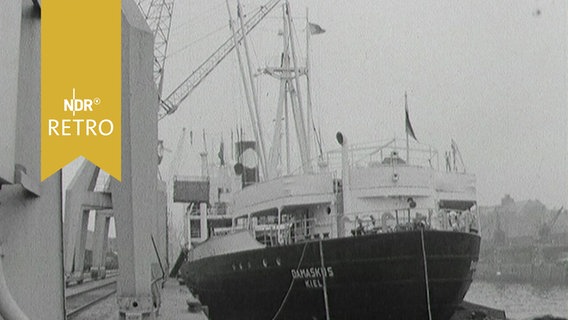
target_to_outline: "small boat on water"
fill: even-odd
[[[190,290],[209,310],[210,318],[215,320],[326,319],[426,319],[448,320],[461,303],[472,281],[479,255],[480,240],[477,213],[475,177],[452,166],[451,155],[446,154],[444,170],[439,170],[438,151],[422,145],[409,147],[409,136],[415,137],[407,113],[406,126],[407,136],[406,143],[395,140],[360,146],[351,145],[343,134],[338,132],[336,138],[340,148],[311,160],[305,120],[296,113],[293,118],[298,140],[301,169],[297,172],[280,173],[274,160],[280,153],[281,119],[287,115],[284,107],[289,98],[293,110],[301,110],[296,79],[302,75],[289,52],[289,20],[284,19],[284,51],[280,68],[281,96],[275,122],[275,132],[270,156],[264,158],[262,140],[240,141],[237,145],[250,147],[244,151],[238,147],[239,161],[235,166],[235,173],[242,183],[236,188],[213,185],[225,179],[208,179],[209,189],[219,191],[214,199],[223,200],[223,205],[211,203],[212,208],[223,207],[223,216],[233,221],[230,228],[202,228],[201,232],[209,232],[208,239],[190,250],[180,272]],[[290,13],[286,2],[284,16]]]

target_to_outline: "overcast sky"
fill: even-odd
[[[566,4],[563,0],[457,1],[393,1],[359,0],[355,1],[291,1],[300,54],[305,54],[304,22],[308,6],[310,20],[322,26],[327,32],[313,37],[311,42],[312,82],[316,125],[321,127],[325,149],[338,148],[334,141],[335,132],[341,130],[355,143],[404,137],[404,92],[408,90],[411,118],[419,142],[432,145],[441,152],[448,150],[451,137],[459,144],[467,170],[476,174],[479,204],[496,204],[506,192],[518,200],[539,199],[549,207],[566,205],[567,177]],[[249,121],[234,51],[187,99],[176,114],[160,121],[160,136],[171,150],[175,148],[183,126],[194,132],[194,146],[188,148],[179,173],[198,174],[198,153],[202,149],[201,131],[206,129],[209,152],[214,159],[222,135],[226,144],[230,141],[230,129],[241,123],[246,126]],[[168,94],[230,35],[225,0],[176,1],[166,69],[164,94]],[[276,62],[282,46],[277,32],[281,27],[282,10],[278,7],[250,34],[254,69]],[[269,134],[277,99],[276,80],[264,76],[258,78],[263,122]],[[262,1],[243,1],[246,12],[253,11]],[[163,170],[167,168],[172,153],[167,153]]]

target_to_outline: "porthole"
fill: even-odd
[[[268,266],[268,264],[266,259],[263,259],[262,262],[263,265],[266,269]]]
[[[276,264],[279,266],[281,266],[281,260],[278,256],[276,259]]]
[[[249,269],[253,268],[252,267],[250,260],[247,264],[248,268]]]
[[[232,266],[233,271],[236,271],[237,268],[235,263],[233,263]]]
[[[243,266],[242,263],[239,263],[239,266],[240,270],[243,270]]]

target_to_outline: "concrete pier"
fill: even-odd
[[[187,299],[194,299],[186,286],[180,286],[175,279],[169,279],[164,286],[162,297],[163,301],[162,307],[157,318],[159,320],[207,320],[207,317],[203,311],[190,312],[188,309]]]
[[[190,311],[188,307],[187,300],[195,301],[195,299],[186,287],[179,285],[175,279],[170,279],[165,282],[162,292],[162,305],[155,317],[156,320],[207,320],[208,318],[202,310]],[[77,317],[84,320],[119,320],[115,296],[112,296],[94,307],[85,310]]]
[[[506,316],[505,311],[485,306],[463,301],[454,314],[450,320],[464,320],[475,319],[498,320],[506,320]]]

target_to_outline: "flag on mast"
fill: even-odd
[[[321,27],[320,25],[313,23],[310,22],[309,25],[310,34],[315,35],[325,33],[326,30]]]
[[[416,141],[418,142],[418,141],[413,130],[409,117],[408,105],[407,100],[407,95],[405,91],[405,119],[406,129],[406,133]]]

